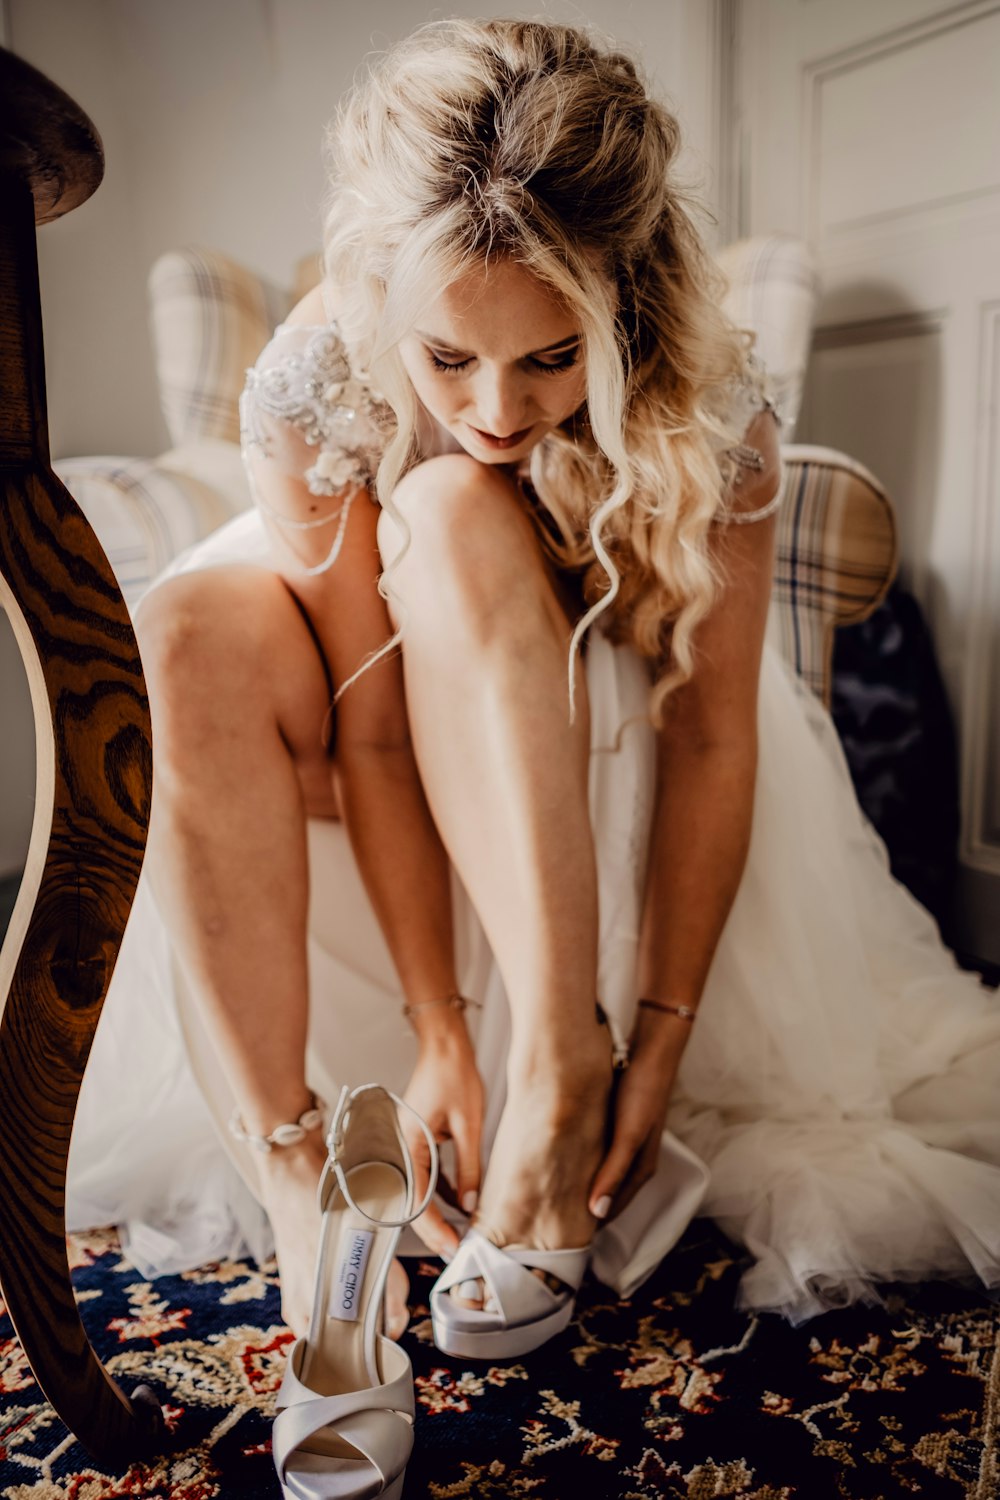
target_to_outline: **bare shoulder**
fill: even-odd
[[[294,326],[308,326],[312,327],[325,325],[337,319],[342,301],[342,294],[338,289],[324,282],[320,282],[301,298],[286,317],[285,323]]]
[[[292,309],[285,319],[285,323],[292,326],[304,326],[313,327],[322,325],[328,322],[330,317],[324,296],[324,288],[322,284],[316,284]]]

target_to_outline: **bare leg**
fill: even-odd
[[[321,659],[293,598],[277,576],[260,568],[234,566],[183,575],[156,588],[144,601],[137,624],[151,701],[157,763],[148,856],[154,889],[249,1131],[268,1135],[277,1124],[297,1119],[310,1102],[304,1073],[308,998],[306,939],[308,889],[306,815],[337,816],[331,764],[320,738],[330,700]],[[308,1323],[319,1221],[315,1192],[325,1153],[322,1131],[314,1131],[298,1145],[261,1156],[267,1210],[275,1233],[285,1321],[298,1332]]]
[[[424,786],[440,833],[485,928],[510,998],[512,1034],[507,1102],[480,1200],[479,1223],[497,1242],[557,1248],[588,1243],[595,1225],[586,1205],[587,1188],[600,1159],[611,1075],[609,1038],[595,1014],[597,912],[596,873],[587,797],[589,726],[583,672],[577,674],[577,723],[569,724],[566,671],[570,628],[519,496],[506,476],[460,455],[426,462],[399,486],[398,502],[413,530],[411,548],[389,580],[404,617],[404,667],[411,729]],[[399,544],[395,529],[383,518],[384,556],[390,561]]]

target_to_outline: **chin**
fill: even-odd
[[[500,451],[491,453],[470,445],[462,445],[466,454],[485,466],[490,467],[509,467],[513,464],[520,464],[531,451],[531,447],[515,450],[513,455],[507,452]]]

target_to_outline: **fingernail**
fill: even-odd
[[[473,1279],[460,1282],[458,1289],[459,1295],[467,1301],[477,1302],[481,1302],[483,1294],[480,1283]]]
[[[453,1251],[445,1247],[441,1247],[438,1252],[439,1258],[447,1264],[450,1263],[453,1257]]]
[[[603,1195],[595,1203],[592,1211],[595,1218],[604,1219],[608,1216],[612,1202],[610,1195]]]
[[[464,1194],[462,1200],[462,1206],[464,1211],[470,1215],[474,1212],[478,1202],[478,1192],[473,1189],[469,1189]]]

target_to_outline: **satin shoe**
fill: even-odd
[[[273,1426],[272,1453],[285,1500],[399,1500],[413,1440],[414,1399],[411,1363],[405,1349],[382,1333],[384,1289],[401,1230],[427,1208],[437,1181],[437,1148],[424,1122],[401,1100],[377,1084],[342,1091],[327,1137],[328,1157],[318,1189],[322,1219],[312,1314],[308,1334],[294,1342],[277,1399],[278,1412]],[[399,1110],[414,1114],[430,1146],[431,1177],[422,1201],[415,1204],[413,1160],[400,1128]]]

